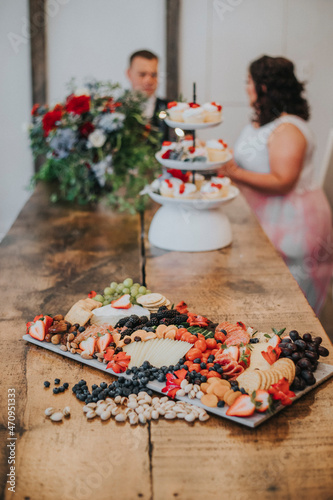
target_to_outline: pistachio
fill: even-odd
[[[114,400],[115,403],[119,404],[121,401],[121,396],[116,396]]]
[[[105,421],[109,419],[110,419],[111,415],[111,411],[108,409],[107,409],[103,411],[100,416],[101,420]]]
[[[86,418],[88,419],[92,419],[96,417],[96,415],[95,411],[91,410],[90,409],[87,413],[86,411]]]
[[[177,394],[177,397],[184,397],[186,394],[184,389],[179,389],[176,394]]]
[[[196,417],[192,411],[191,413],[190,413],[185,416],[185,420],[188,422],[193,422],[196,418]]]
[[[126,416],[124,413],[120,413],[115,416],[115,420],[118,422],[125,422],[127,417]]]
[[[58,422],[62,421],[63,417],[63,413],[58,411],[58,412],[53,413],[50,417],[50,419],[54,422]]]
[[[106,411],[107,406],[106,404],[102,404],[96,407],[95,412],[98,416],[102,416],[100,415],[102,414],[105,409]]]
[[[55,413],[55,409],[52,407],[50,407],[45,410],[45,414],[48,418],[49,417],[54,413]]]
[[[66,417],[70,416],[70,408],[71,407],[67,406],[63,409],[63,415]]]
[[[176,417],[176,413],[173,411],[167,411],[164,416],[164,418],[169,419],[175,419]]]
[[[143,414],[139,414],[138,418],[140,423],[142,424],[146,424],[146,419],[144,415]]]

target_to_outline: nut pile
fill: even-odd
[[[178,418],[186,420],[188,422],[193,422],[197,419],[203,422],[209,419],[207,412],[202,408],[179,401],[175,402],[166,397],[152,397],[145,392],[141,392],[137,395],[131,394],[127,397],[116,396],[114,399],[110,398],[89,403],[83,407],[83,412],[88,420],[93,419],[98,416],[104,421],[108,420],[113,416],[117,422],[124,422],[128,421],[130,425],[145,424],[150,420],[157,420],[161,417],[170,420]]]

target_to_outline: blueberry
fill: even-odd
[[[215,371],[214,368],[215,367],[211,367],[207,370],[211,371]]]
[[[107,388],[107,384],[104,382],[103,381],[100,385],[101,388],[103,389]]]
[[[242,394],[247,394],[244,388],[241,388],[239,389]]]
[[[54,394],[58,394],[59,393],[59,389],[57,388],[53,388],[53,392]]]
[[[86,381],[82,379],[81,379],[79,383],[78,384],[79,386],[83,386],[86,385]]]
[[[223,368],[224,367],[220,366],[219,367],[216,371],[220,374],[222,375],[223,373]]]
[[[222,366],[220,364],[216,363],[214,363],[214,370],[218,371],[217,370]]]
[[[183,369],[188,370],[188,366],[183,364],[183,366],[182,364],[180,368]]]
[[[49,381],[45,381],[44,384],[44,385],[46,388],[50,387],[50,382]]]
[[[220,401],[218,401],[217,406],[217,407],[222,408],[225,406],[225,402],[222,400]]]
[[[95,390],[98,386],[99,385],[93,384],[92,386],[92,390]]]
[[[58,385],[59,383],[60,385],[60,379],[56,378],[54,381],[54,384]]]
[[[215,362],[214,361],[215,357],[213,356],[215,355],[210,355],[207,360],[208,362],[209,363]]]
[[[62,386],[60,386],[58,390],[60,392],[58,393],[63,393],[65,390],[66,389]]]
[[[132,371],[131,369],[127,369],[126,371],[126,375],[129,375],[133,372]]]
[[[202,375],[201,378],[202,383],[208,382],[207,381],[207,377]]]
[[[63,385],[64,388],[67,389],[68,389],[69,385],[66,381]]]
[[[159,382],[164,382],[166,379],[164,375],[159,375],[157,379]]]
[[[200,364],[201,363],[201,359],[200,358],[196,358],[196,360],[195,358],[193,362],[197,364]]]
[[[250,343],[254,344],[259,342],[259,338],[251,338],[250,341]]]
[[[200,368],[202,369],[206,369],[207,366],[206,363],[202,362],[201,364],[200,362]]]
[[[125,382],[125,378],[122,376],[118,378],[119,383],[121,384]]]
[[[80,332],[80,333],[84,331],[85,331],[85,327],[81,326],[78,328],[78,332]]]

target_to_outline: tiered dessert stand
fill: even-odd
[[[232,233],[229,219],[223,212],[223,207],[237,196],[240,191],[234,186],[230,186],[228,196],[224,198],[212,199],[179,199],[162,196],[152,191],[149,192],[150,197],[161,206],[154,216],[150,226],[148,237],[151,244],[162,249],[174,251],[196,252],[216,250],[229,245],[232,241]],[[156,159],[166,169],[178,169],[193,172],[193,183],[195,172],[215,172],[232,158],[231,154],[226,156],[226,160],[219,162],[188,162],[163,159],[160,153],[156,153]],[[222,122],[193,124],[173,122],[168,119],[164,119],[169,127],[192,131],[195,144],[195,131],[199,129],[210,128],[218,125]],[[193,100],[195,103],[195,86],[194,84]]]

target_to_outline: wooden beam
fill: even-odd
[[[179,93],[179,28],[180,6],[180,0],[166,0],[166,72],[167,76],[166,97],[171,100],[177,100]]]
[[[47,104],[47,68],[46,64],[47,59],[46,52],[46,19],[45,8],[46,0],[29,0],[30,37],[31,65],[31,76],[32,98],[32,103]],[[41,161],[35,161],[35,172],[40,168]]]

